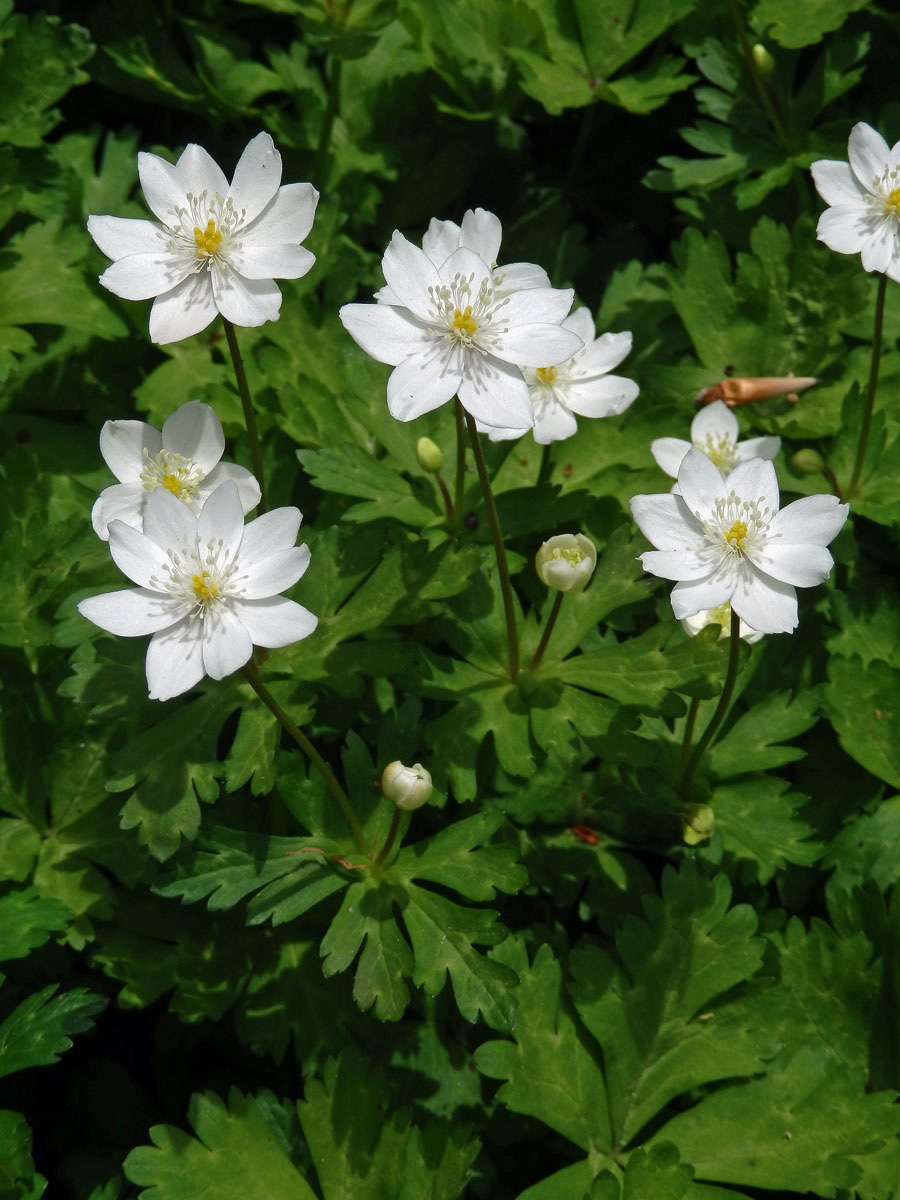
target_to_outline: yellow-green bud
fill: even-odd
[[[436,474],[442,469],[444,461],[442,451],[432,439],[423,436],[418,439],[416,446],[416,454],[419,464],[425,471]]]
[[[714,830],[715,824],[713,808],[706,804],[687,803],[682,812],[682,832],[683,840],[688,846],[693,846],[710,837]]]
[[[430,774],[419,762],[408,768],[397,759],[385,768],[382,777],[382,793],[398,808],[405,811],[411,811],[425,804],[432,793],[432,780]]]
[[[596,550],[591,540],[582,534],[563,534],[552,537],[542,544],[536,555],[535,562],[537,573],[546,586],[567,593],[579,593],[587,584],[595,568],[597,559]]]
[[[760,74],[764,78],[768,78],[773,74],[775,67],[775,61],[772,55],[763,44],[757,43],[753,45],[751,52],[753,59]]]
[[[826,464],[820,453],[814,449],[808,447],[798,450],[792,457],[791,462],[795,470],[802,474],[824,474]]]

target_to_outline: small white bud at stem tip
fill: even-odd
[[[432,793],[432,781],[430,773],[418,762],[408,767],[397,759],[387,765],[382,776],[382,793],[398,808],[405,811],[411,811],[420,807],[426,803]]]
[[[443,467],[444,458],[441,450],[433,440],[423,436],[418,439],[416,446],[416,454],[419,464],[426,472],[437,474]]]
[[[535,558],[536,571],[546,586],[565,593],[576,593],[582,591],[590,579],[597,562],[596,548],[590,539],[581,534],[562,534],[552,537],[542,544]]]

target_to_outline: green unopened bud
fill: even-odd
[[[801,448],[792,457],[791,462],[795,470],[802,474],[823,474],[826,466],[824,459],[819,452],[812,448]]]
[[[771,53],[760,42],[753,45],[751,52],[754,62],[760,74],[763,78],[768,78],[773,74],[775,67],[775,61]]]
[[[693,846],[710,837],[714,830],[715,824],[713,808],[706,804],[687,803],[682,812],[682,832],[683,840],[688,846]]]
[[[597,559],[596,550],[591,540],[582,534],[561,534],[553,537],[542,544],[536,555],[535,562],[537,573],[546,586],[567,593],[579,593],[587,584],[595,568]]]
[[[418,439],[416,446],[416,456],[421,467],[427,472],[436,474],[442,469],[444,460],[442,452],[435,442],[429,438],[423,436]]]
[[[430,774],[419,762],[408,768],[397,759],[385,768],[382,777],[382,793],[398,808],[405,811],[411,811],[425,804],[432,793],[432,780]]]

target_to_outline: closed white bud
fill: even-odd
[[[397,760],[388,764],[382,775],[382,792],[398,808],[405,811],[411,811],[425,804],[432,793],[432,781],[430,773],[418,762],[409,767]]]
[[[595,568],[597,559],[595,545],[583,534],[560,534],[543,543],[536,555],[535,564],[538,575],[547,586],[565,593],[578,593],[586,586]]]
[[[444,460],[442,450],[432,439],[423,436],[418,439],[416,446],[416,454],[419,464],[425,471],[435,474],[442,469]]]

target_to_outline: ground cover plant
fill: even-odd
[[[767,1197],[887,1200],[900,1196],[900,738],[900,402],[900,105],[894,97],[900,21],[889,5],[833,0],[791,6],[762,0],[196,0],[85,5],[0,2],[0,336],[3,608],[0,612],[0,1197],[93,1200],[424,1200],[762,1200]]]

